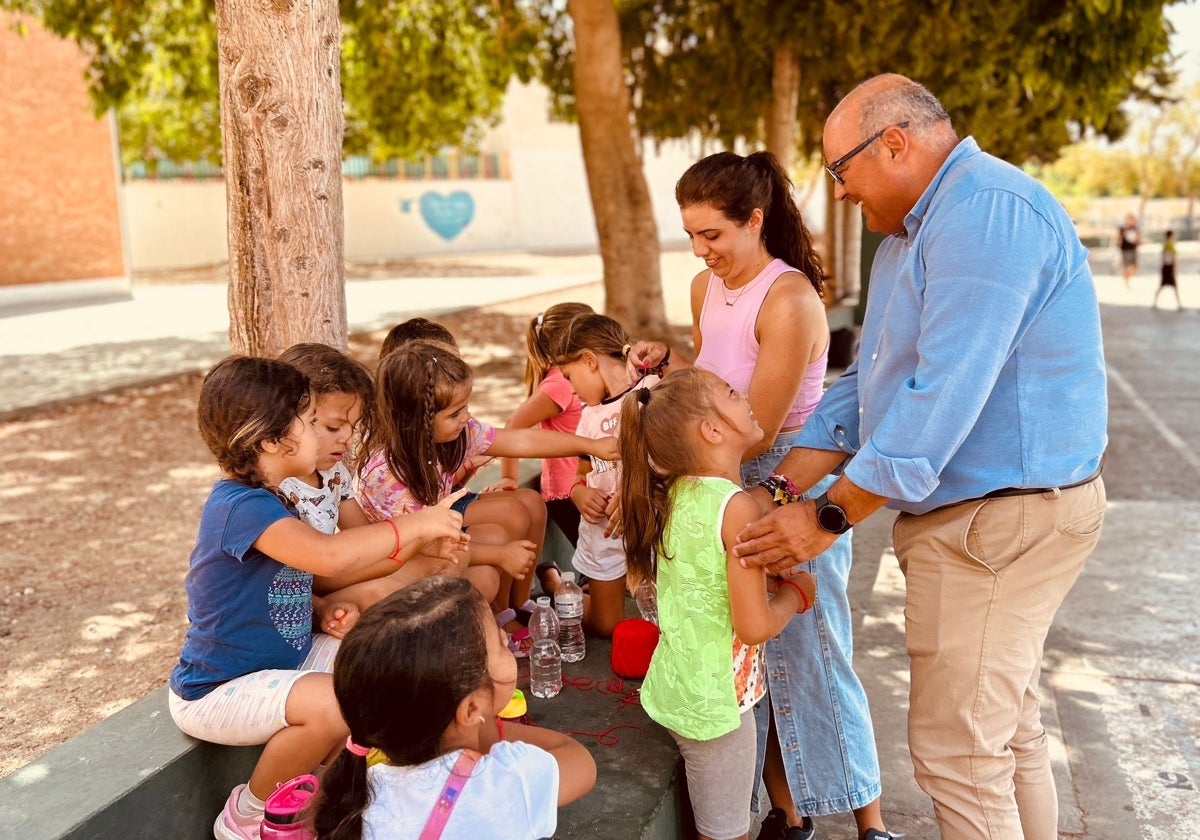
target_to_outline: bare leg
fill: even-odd
[[[249,780],[250,793],[264,801],[275,789],[277,784],[311,771],[345,741],[350,732],[341,716],[333,690],[332,674],[310,673],[299,678],[292,687],[286,703],[285,715],[289,725],[270,738]]]
[[[624,576],[616,580],[606,581],[591,580],[589,586],[589,594],[584,596],[583,626],[588,633],[601,638],[610,638],[617,623],[624,619],[626,588],[626,580]]]

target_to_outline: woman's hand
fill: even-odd
[[[641,340],[634,343],[626,358],[627,362],[627,369],[630,376],[635,381],[648,371],[661,365],[669,350],[668,346],[662,342]]]

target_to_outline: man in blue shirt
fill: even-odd
[[[840,466],[843,475],[818,499],[783,506],[746,528],[735,551],[744,561],[782,570],[813,558],[851,526],[884,505],[899,511],[893,541],[906,582],[906,642],[911,664],[909,743],[919,784],[932,797],[942,838],[1016,838],[1051,840],[1057,837],[1057,802],[1037,696],[1043,643],[1053,617],[1099,538],[1106,503],[1099,469],[1106,442],[1107,400],[1098,306],[1085,252],[1065,211],[1049,192],[1016,168],[981,151],[972,138],[959,140],[943,107],[929,91],[905,77],[885,74],[862,83],[839,104],[824,127],[824,147],[837,198],[860,205],[869,229],[889,235],[875,256],[858,360],[830,388],[777,472],[804,489]]]

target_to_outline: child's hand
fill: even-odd
[[[499,547],[500,568],[516,580],[524,580],[526,576],[533,568],[537,555],[537,544],[527,540],[516,540]]]
[[[604,521],[609,499],[601,492],[585,485],[578,485],[571,491],[571,499],[578,509],[582,517],[591,524],[598,525]]]
[[[351,602],[333,602],[323,601],[319,604],[313,604],[317,608],[320,627],[321,631],[339,640],[343,638],[356,623],[361,614],[357,605]]]
[[[461,485],[471,478],[478,470],[492,461],[493,457],[481,454],[465,459],[455,474],[455,483]]]
[[[616,437],[607,436],[602,438],[592,440],[589,450],[586,454],[601,460],[614,461],[620,460],[618,440]]]
[[[809,572],[796,567],[792,567],[779,576],[767,574],[768,591],[773,594],[783,587],[779,581],[786,580],[800,588],[807,600],[803,601],[797,611],[799,613],[807,612],[815,602],[817,595],[817,585],[815,577]]]
[[[605,538],[610,538],[619,539],[623,534],[623,528],[620,498],[620,494],[614,494],[606,506],[605,514],[608,520],[608,525],[604,534]]]
[[[518,483],[516,479],[511,477],[501,477],[496,483],[486,486],[481,492],[485,493],[490,492],[512,491],[518,489]]]
[[[459,563],[465,553],[469,550],[470,537],[465,531],[460,531],[457,535],[442,538],[426,543],[421,549],[416,556],[423,556],[454,564]]]
[[[452,505],[469,492],[464,488],[447,496],[435,505],[407,514],[400,521],[402,522],[409,517],[417,517],[411,521],[419,527],[420,538],[428,541],[446,538],[457,539],[462,532],[463,515],[452,509]]]

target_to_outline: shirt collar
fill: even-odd
[[[969,136],[959,142],[941,166],[916,203],[906,216],[904,221],[905,233],[902,235],[910,240],[917,234],[937,190],[950,169],[960,161],[980,152],[979,146],[973,137]]]

